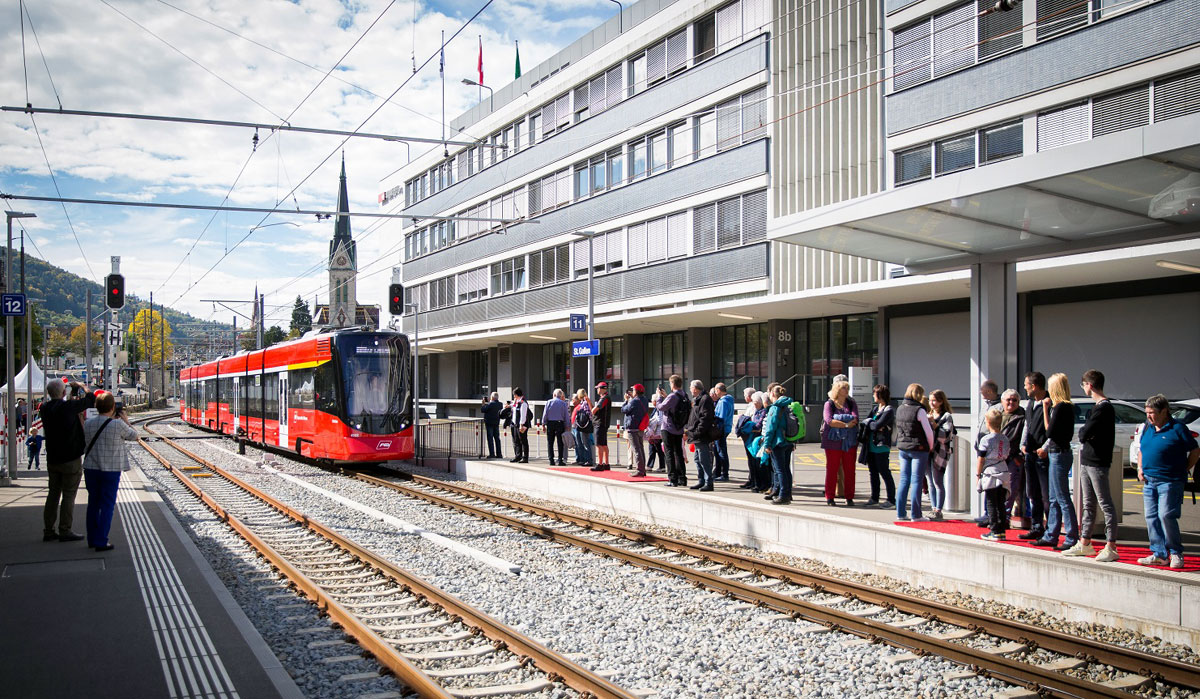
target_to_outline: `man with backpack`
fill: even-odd
[[[711,445],[719,428],[715,416],[715,403],[700,380],[693,380],[690,386],[692,395],[690,415],[685,428],[685,434],[695,450],[698,476],[699,482],[689,488],[705,492],[713,491],[712,451]]]
[[[686,486],[687,482],[682,442],[684,429],[691,411],[691,403],[682,391],[682,378],[678,375],[671,375],[669,379],[671,391],[659,406],[660,413],[663,417],[661,430],[663,437],[669,487],[679,487]]]
[[[647,425],[648,414],[644,394],[644,388],[642,384],[635,384],[628,392],[621,408],[623,425],[626,432],[633,452],[634,462],[637,468],[636,477],[646,477],[646,460],[643,442],[643,431]]]
[[[803,435],[798,415],[792,409],[793,401],[786,396],[786,388],[781,385],[776,385],[771,388],[771,406],[763,421],[762,434],[763,454],[770,459],[773,472],[773,481],[776,485],[776,493],[771,499],[772,504],[785,505],[792,501],[792,477],[790,462],[795,442],[800,440]]]

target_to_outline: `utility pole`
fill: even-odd
[[[145,329],[146,337],[146,357],[147,369],[145,377],[145,382],[147,393],[151,407],[153,403],[151,375],[150,372],[153,366],[152,339],[153,341],[153,292],[151,291],[149,299],[149,311]]]
[[[6,475],[0,478],[0,485],[6,486],[11,485],[11,479],[16,479],[17,465],[17,450],[15,442],[15,426],[16,420],[14,402],[14,393],[10,390],[5,395],[5,412],[7,419]],[[6,290],[11,287],[12,273],[12,219],[17,218],[33,218],[36,214],[11,211],[6,211],[7,227],[7,245],[5,253],[5,272],[4,277]],[[5,326],[5,359],[6,379],[11,383],[14,374],[13,351],[13,323],[12,316],[7,316]]]
[[[92,365],[91,356],[90,335],[92,320],[91,307],[92,309],[92,293],[89,287],[86,291],[86,308],[84,328],[84,340],[86,373],[88,377],[88,382],[89,387],[94,381],[94,373]]]
[[[165,405],[167,395],[166,390],[166,369],[165,346],[165,307],[160,307],[160,311],[163,316],[160,326],[160,383],[161,389],[160,393],[164,400]]]

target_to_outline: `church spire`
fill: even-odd
[[[338,211],[335,229],[335,240],[343,238],[349,240],[351,235],[350,232],[350,223],[349,216],[345,215],[349,212],[344,153],[343,151],[339,186]]]

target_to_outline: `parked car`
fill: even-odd
[[[1169,403],[1169,409],[1172,417],[1181,422],[1188,428],[1193,438],[1200,438],[1200,398]],[[1142,427],[1145,423],[1145,415],[1143,410],[1142,423],[1138,425],[1131,439],[1130,456],[1130,465],[1137,464],[1140,453],[1140,444],[1139,440]]]
[[[1134,440],[1134,434],[1138,427],[1145,422],[1145,414],[1143,408],[1132,402],[1110,399],[1116,415],[1116,435],[1115,446],[1123,450],[1123,466],[1131,463],[1132,444]],[[1083,425],[1095,404],[1094,400],[1090,398],[1071,398],[1075,408],[1076,419],[1076,429],[1073,443],[1078,445],[1078,428]]]

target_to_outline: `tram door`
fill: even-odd
[[[240,424],[240,409],[242,405],[241,396],[241,377],[233,377],[233,393],[230,399],[230,409],[232,416],[232,429],[231,434],[237,435]]]
[[[278,407],[279,411],[278,420],[279,427],[278,431],[279,437],[279,446],[286,447],[289,445],[288,433],[288,373],[285,371],[279,374],[278,387],[279,392],[278,401]]]

